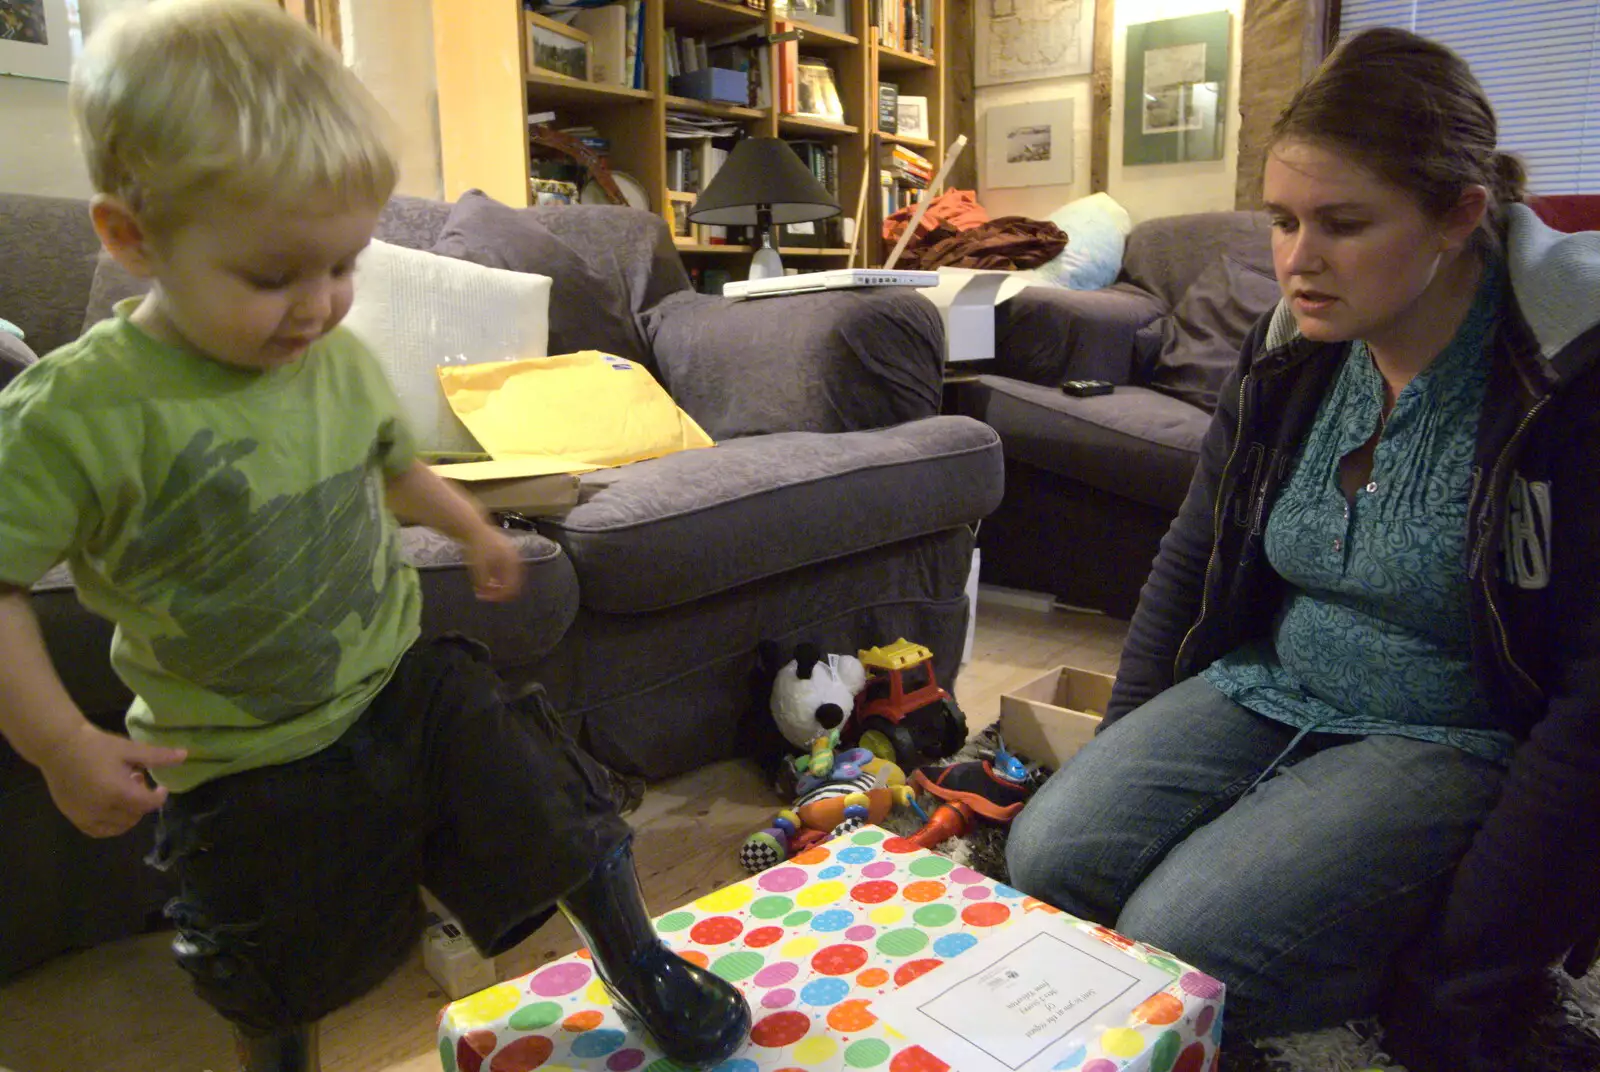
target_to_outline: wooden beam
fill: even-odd
[[[1109,175],[1110,137],[1110,125],[1112,121],[1112,63],[1115,17],[1115,0],[1097,0],[1094,32],[1091,115],[1091,154],[1090,181],[1091,193],[1107,191]]]
[[[948,147],[961,133],[968,137],[968,147],[953,165],[946,183],[947,188],[977,189],[977,145],[975,109],[975,38],[974,5],[988,0],[946,0],[945,95],[945,116],[943,146]]]
[[[1244,9],[1241,48],[1239,159],[1236,183],[1236,209],[1258,208],[1264,157],[1272,127],[1281,111],[1322,60],[1329,45],[1329,20],[1337,18],[1337,0],[1249,0]]]
[[[294,18],[308,25],[337,50],[342,50],[342,38],[339,11],[339,0],[277,0],[279,6]]]

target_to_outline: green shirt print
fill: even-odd
[[[111,665],[136,696],[127,718],[129,733],[141,741],[189,750],[185,764],[159,772],[160,782],[180,792],[220,776],[309,756],[338,738],[385,683],[418,632],[421,589],[400,551],[397,525],[383,503],[383,480],[409,468],[415,451],[391,389],[373,358],[351,333],[338,328],[292,366],[264,372],[234,368],[151,338],[127,320],[137,300],[23,373],[0,396],[0,580],[26,588],[57,562],[68,562],[84,606],[116,623]]]

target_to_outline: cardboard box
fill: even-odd
[[[1110,699],[1114,676],[1071,667],[1061,666],[1001,697],[1000,732],[1008,748],[1019,752],[1030,761],[1058,769],[1094,735]]]
[[[900,843],[881,828],[867,826],[656,918],[654,926],[672,949],[715,971],[745,993],[754,1014],[749,1046],[719,1068],[758,1072],[929,1072],[949,1069],[956,1062],[900,1031],[874,1010],[877,1002],[920,978],[929,982],[992,978],[992,951],[1020,932],[1076,933],[1064,942],[1093,949],[1093,966],[1059,1006],[1035,1002],[1018,1015],[1033,1015],[1042,1033],[1025,1032],[1034,1045],[1077,1056],[1043,1065],[1080,1072],[1198,1072],[1215,1067],[1226,994],[1222,984],[1168,954],[1068,915],[940,856]],[[440,1015],[439,1048],[446,1069],[512,1070],[537,1067],[600,1072],[678,1068],[661,1058],[653,1043],[621,1019],[589,960],[573,954],[454,1002]],[[1143,1000],[1124,1018],[1084,1012],[1085,1000],[1104,1008],[1113,991]],[[996,1055],[993,1061],[955,1065],[970,1071],[1022,1068]],[[1110,973],[1110,991],[1100,982],[1101,968]],[[1022,977],[1013,969],[1000,984]]]
[[[705,101],[723,102],[739,105],[747,105],[749,97],[749,80],[746,72],[720,68],[708,67],[696,71],[674,76],[669,79],[670,92],[678,96]]]
[[[454,919],[430,913],[423,939],[423,959],[425,970],[453,1001],[495,985],[498,981],[494,960],[481,957]]]
[[[938,308],[945,328],[946,361],[953,363],[988,360],[996,357],[995,308],[1022,290],[1031,280],[1026,273],[1006,271],[943,267],[938,270],[939,282],[936,286],[918,291]]]

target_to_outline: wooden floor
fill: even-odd
[[[207,1072],[228,1072],[234,1067],[226,1026],[189,989],[185,975],[172,962],[166,934],[155,934],[60,957],[0,988],[0,1072]],[[745,877],[733,849],[750,832],[761,827],[781,804],[751,764],[730,760],[651,787],[631,821],[637,831],[636,858],[651,913],[660,913]],[[1112,672],[1126,627],[1122,621],[1004,602],[1001,593],[981,596],[974,653],[955,690],[975,732],[998,717],[999,695],[1062,663]],[[438,1072],[435,1021],[446,999],[415,956],[377,991],[327,1019],[322,1028],[323,1072]],[[572,929],[559,917],[496,963],[502,978],[516,976],[578,947]]]

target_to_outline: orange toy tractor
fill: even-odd
[[[932,760],[951,756],[964,745],[967,734],[966,718],[948,692],[939,685],[934,673],[931,650],[900,638],[896,643],[860,651],[858,657],[868,673],[867,685],[856,697],[853,713],[845,733],[846,741],[864,748],[910,772]]]

